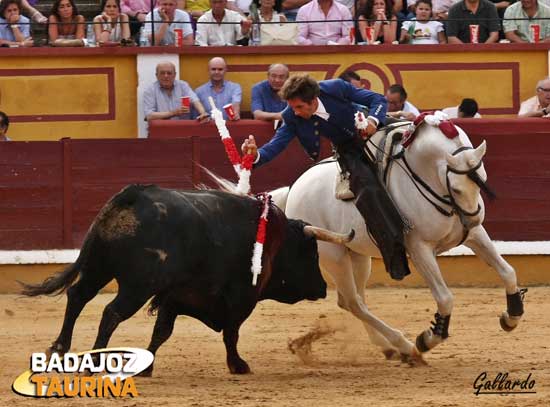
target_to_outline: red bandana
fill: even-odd
[[[416,132],[419,126],[425,122],[426,116],[435,114],[431,111],[429,112],[424,112],[419,115],[409,127],[407,131],[403,135],[402,145],[406,148],[410,145],[416,136]],[[449,120],[441,120],[438,125],[438,126],[441,131],[447,138],[451,139],[457,137],[459,134],[457,129],[453,123]]]

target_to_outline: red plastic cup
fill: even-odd
[[[478,44],[479,42],[479,25],[469,25],[470,35],[470,43],[474,44]]]
[[[365,41],[366,39],[367,44],[372,44],[374,41],[374,27],[367,26],[366,29],[366,36]]]
[[[178,47],[182,47],[183,45],[183,30],[181,29],[174,29],[175,39],[175,46]]]
[[[190,97],[188,96],[184,96],[182,97],[181,98],[181,106],[183,107],[190,108]]]
[[[349,36],[350,44],[355,44],[355,27],[351,27],[349,32]]]
[[[230,120],[233,120],[235,117],[235,111],[233,105],[230,103],[223,106],[223,108],[225,111]]]
[[[539,43],[540,41],[540,25],[538,24],[532,24],[530,25],[531,39],[533,43]]]

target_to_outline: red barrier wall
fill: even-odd
[[[151,138],[143,140],[124,139],[80,140],[65,139],[59,142],[16,142],[0,143],[0,249],[38,249],[79,247],[84,236],[95,215],[108,198],[129,183],[154,183],[169,188],[191,189],[195,184],[208,181],[200,169],[199,164],[228,179],[237,180],[228,161],[214,126],[182,121],[159,121],[151,123]],[[456,120],[469,135],[475,146],[487,139],[488,151],[484,161],[489,175],[489,182],[497,192],[498,198],[494,203],[487,202],[487,218],[485,224],[493,238],[500,240],[550,240],[550,139],[550,121],[543,119],[499,119]],[[288,149],[270,164],[255,171],[252,182],[256,192],[273,189],[291,183],[312,164],[295,139]],[[228,125],[238,147],[248,134],[254,134],[261,146],[274,134],[271,124],[244,120]],[[325,141],[323,145],[323,157],[330,153],[330,145]]]

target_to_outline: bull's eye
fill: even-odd
[[[461,190],[460,190],[456,188],[451,188],[451,189],[453,193],[454,194],[456,195],[460,195],[462,193]]]

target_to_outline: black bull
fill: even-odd
[[[70,349],[74,325],[84,306],[112,279],[116,279],[119,288],[116,297],[104,309],[94,349],[105,348],[116,327],[135,313],[152,297],[151,306],[158,313],[149,349],[154,354],[171,335],[176,317],[182,314],[194,317],[216,331],[222,331],[227,353],[227,363],[231,373],[246,373],[251,370],[237,352],[238,330],[260,300],[271,299],[286,303],[294,303],[304,299],[313,300],[326,297],[326,285],[319,271],[316,239],[309,234],[311,227],[300,221],[288,219],[278,208],[272,205],[269,212],[262,270],[257,286],[252,286],[251,259],[262,204],[254,199],[219,191],[175,191],[152,186],[131,185],[116,195],[103,207],[90,228],[76,262],[38,285],[24,284],[24,295],[60,294],[66,290],[68,299],[61,332],[48,351],[63,354]],[[152,367],[145,374],[152,374]]]

